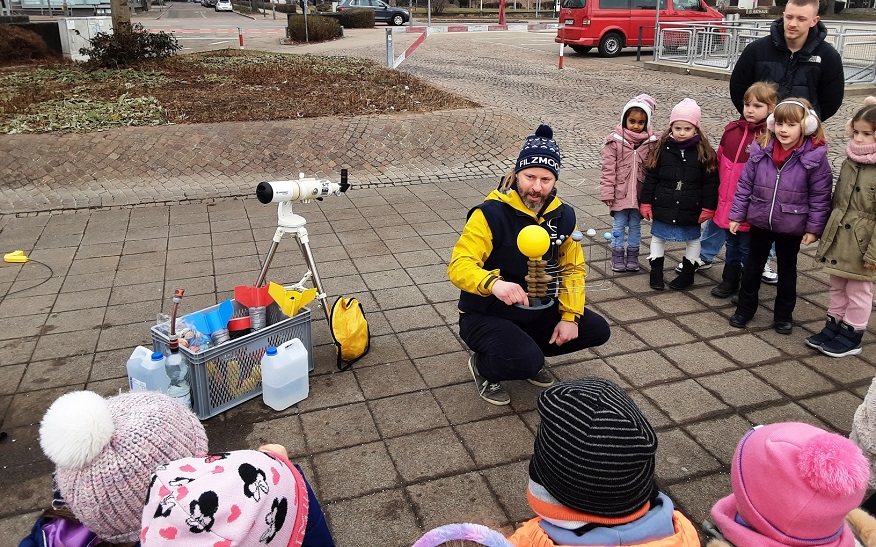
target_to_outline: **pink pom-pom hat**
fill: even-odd
[[[755,428],[740,441],[735,452],[731,472],[733,494],[717,503],[712,514],[722,532],[734,545],[767,545],[851,547],[855,540],[844,519],[845,515],[860,504],[866,491],[869,475],[868,462],[858,447],[846,438],[803,423],[778,423]]]

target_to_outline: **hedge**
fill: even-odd
[[[336,39],[342,36],[341,30],[341,26],[335,19],[318,15],[307,15],[307,32],[305,35],[305,15],[288,15],[288,24],[289,38],[295,42],[321,42]]]

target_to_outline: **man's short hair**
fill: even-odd
[[[815,10],[817,15],[820,8],[820,0],[788,0],[788,3],[803,7],[804,6],[812,6]]]

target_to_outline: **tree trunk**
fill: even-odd
[[[129,31],[131,27],[131,10],[127,0],[110,0],[112,21],[114,32],[119,32],[125,30]]]

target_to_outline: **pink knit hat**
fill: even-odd
[[[736,449],[731,471],[733,495],[718,502],[711,512],[724,536],[735,545],[757,546],[762,545],[814,546],[853,546],[853,537],[844,520],[845,515],[860,504],[866,491],[869,472],[868,463],[858,447],[846,438],[803,423],[780,423],[755,428],[742,439]],[[727,513],[731,500],[735,502],[735,516]]]
[[[670,125],[676,121],[686,121],[698,128],[700,127],[701,119],[701,109],[694,99],[686,98],[672,108],[670,119]]]
[[[179,459],[160,467],[154,475],[142,513],[142,527],[140,537],[143,547],[178,545],[185,547],[213,547],[252,546],[266,544],[285,547],[301,546],[306,528],[309,503],[306,483],[295,467],[283,456],[250,450],[242,450],[215,455]]]
[[[207,453],[207,438],[203,426],[193,413],[166,395],[156,392],[127,393],[106,399],[93,392],[79,391],[62,395],[47,410],[40,427],[40,443],[44,452],[56,466],[56,480],[67,505],[79,520],[105,541],[117,543],[136,541],[139,534],[141,513],[151,477],[158,465],[178,458]]]

